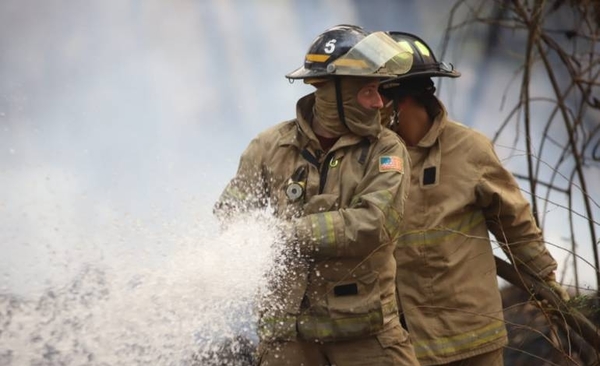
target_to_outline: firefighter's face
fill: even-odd
[[[357,98],[358,103],[364,108],[369,109],[380,109],[383,107],[384,103],[381,96],[378,91],[379,80],[375,80],[365,85],[358,91]]]

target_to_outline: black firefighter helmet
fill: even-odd
[[[307,52],[302,66],[286,75],[287,78],[292,80],[297,79],[319,79],[337,76],[351,76],[388,78],[403,74],[410,70],[413,60],[408,49],[394,41],[386,32],[377,32],[369,33],[359,26],[343,24],[328,29],[314,39]]]
[[[430,80],[430,77],[448,77],[455,78],[461,76],[460,72],[454,69],[454,65],[442,61],[438,61],[433,52],[426,42],[417,36],[409,33],[397,31],[390,31],[386,33],[398,44],[412,55],[412,65],[409,71],[398,75],[394,78],[383,81],[380,86],[380,90],[387,98],[390,92],[401,92],[403,89],[406,92],[418,92],[422,88],[434,90],[433,84]]]
[[[380,93],[387,99],[391,101],[390,105],[385,107],[383,115],[390,115],[389,126],[393,128],[398,122],[397,106],[401,98],[405,96],[410,95],[417,97],[425,107],[430,118],[434,120],[441,108],[437,99],[430,97],[434,95],[436,89],[430,77],[448,77],[455,78],[461,75],[458,71],[454,69],[453,65],[445,62],[439,62],[431,49],[425,41],[413,34],[396,31],[387,32],[394,41],[412,55],[412,65],[409,71],[399,75],[395,78],[388,79],[381,82],[379,89]],[[391,110],[391,113],[386,113],[385,110]],[[383,123],[388,124],[387,120]]]
[[[408,78],[420,76],[435,77],[450,77],[455,78],[461,75],[457,70],[455,70],[452,64],[437,60],[433,52],[425,41],[413,34],[396,31],[389,31],[388,34],[400,45],[413,55],[413,60],[411,69],[407,72],[397,77],[400,78]]]

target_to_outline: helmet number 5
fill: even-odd
[[[337,41],[336,39],[331,39],[333,40],[329,40],[325,45],[324,49],[325,53],[330,54],[335,50],[335,45]]]

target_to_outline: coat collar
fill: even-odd
[[[441,110],[433,122],[432,126],[425,136],[420,140],[417,146],[426,148],[431,147],[436,143],[444,129],[447,124],[448,117],[446,108],[440,100],[436,98],[440,106]]]
[[[421,169],[419,182],[421,188],[432,188],[436,186],[440,183],[440,172],[442,161],[442,147],[441,136],[448,122],[447,111],[442,102],[438,99],[441,110],[437,117],[435,119],[432,126],[425,136],[421,139],[417,145],[418,148],[428,149],[427,156]]]

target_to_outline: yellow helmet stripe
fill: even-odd
[[[408,41],[404,40],[402,40],[397,42],[399,46],[401,46],[405,51],[410,53],[411,55],[415,53],[414,52]]]
[[[418,41],[415,41],[415,44],[416,46],[422,54],[426,56],[430,56],[430,53],[428,48],[422,43]]]
[[[330,57],[330,55],[316,54],[307,54],[306,57],[306,61],[315,62],[326,62]]]

